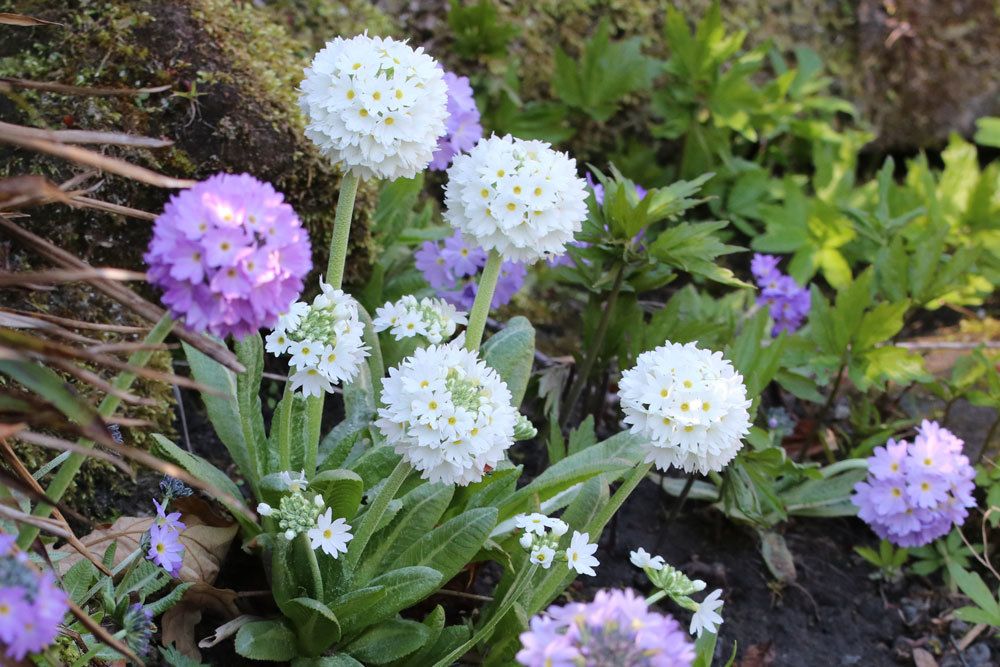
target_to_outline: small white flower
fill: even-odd
[[[505,459],[506,451],[513,443],[518,413],[512,405],[510,392],[497,373],[483,362],[477,354],[466,350],[455,341],[450,344],[419,349],[397,367],[391,369],[384,381],[377,425],[387,441],[431,482],[464,485],[480,480],[487,469],[495,467]]]
[[[530,554],[530,561],[539,565],[544,569],[548,569],[550,568],[555,556],[555,551],[550,547],[542,545],[533,549]]]
[[[447,90],[442,71],[422,48],[413,49],[404,43],[392,39],[360,35],[349,39],[335,38],[316,54],[301,85],[299,103],[308,118],[306,134],[331,159],[364,178],[377,177],[391,179],[413,177],[430,163],[440,137],[446,134]]]
[[[721,589],[717,589],[703,599],[702,603],[697,603],[697,608],[692,618],[689,632],[693,635],[701,636],[704,631],[711,633],[716,633],[719,625],[723,623],[722,617],[716,610],[722,607],[724,603],[720,598],[722,593]]]
[[[307,535],[310,540],[312,549],[320,549],[328,555],[337,558],[340,553],[347,553],[347,545],[353,538],[346,520],[342,518],[332,520],[332,508],[327,508],[326,512],[317,517],[317,526],[309,530]]]
[[[322,496],[317,493],[314,497],[314,504],[320,509],[324,508],[325,504],[324,500]]]
[[[268,504],[263,502],[258,504],[257,509],[258,514],[262,516],[271,516],[274,511],[272,507]]]
[[[695,592],[699,592],[705,589],[707,585],[704,581],[699,579],[691,580],[692,587]]]
[[[649,568],[658,571],[662,570],[665,564],[664,560],[660,555],[653,556],[640,547],[638,550],[630,552],[630,560],[633,565],[642,569]]]
[[[293,529],[289,529],[285,531],[284,536],[286,540],[290,541],[294,539],[296,535],[296,533]]]
[[[308,482],[303,469],[299,472],[294,474],[289,471],[283,471],[279,473],[279,478],[285,488],[294,493],[299,492],[307,486]]]
[[[547,526],[551,529],[553,536],[560,537],[568,531],[569,527],[566,523],[559,519],[549,519]]]
[[[268,353],[279,356],[287,352],[291,342],[284,329],[274,329],[266,338],[266,344],[265,348]]]
[[[524,530],[528,534],[533,533],[540,536],[544,535],[547,527],[549,528],[550,518],[543,514],[537,513],[533,513],[528,515],[522,514],[514,516],[515,526]]]
[[[319,396],[333,391],[333,387],[328,378],[315,368],[307,368],[298,371],[289,378],[293,391],[301,391],[304,396]]]
[[[373,323],[376,331],[390,330],[396,341],[421,335],[433,344],[439,344],[449,339],[454,335],[458,325],[467,324],[467,318],[464,312],[460,312],[452,305],[442,299],[423,298],[419,301],[412,295],[406,295],[394,303],[389,302],[377,309]]]
[[[589,534],[574,531],[570,546],[566,551],[567,562],[569,569],[574,570],[580,574],[585,574],[591,576],[596,576],[596,572],[593,568],[599,564],[599,560],[592,555],[597,551],[598,545],[589,543]]]
[[[662,471],[674,466],[704,474],[722,469],[735,457],[742,445],[741,439],[750,429],[748,409],[750,405],[742,377],[720,353],[698,348],[696,343],[681,344],[668,343],[638,356],[636,367],[624,372],[619,387],[622,409],[631,432],[642,436],[648,440],[646,462],[653,462]]]
[[[322,348],[322,343],[311,340],[303,340],[292,342],[289,346],[289,351],[291,355],[289,362],[290,365],[298,369],[305,369],[318,363],[319,359],[319,354]]]
[[[534,543],[534,539],[531,532],[525,532],[520,536],[519,541],[520,545],[525,549],[530,549]]]
[[[530,264],[544,257],[561,255],[586,217],[586,182],[577,176],[575,161],[544,142],[517,139],[510,136],[494,136],[480,141],[470,153],[457,156],[449,169],[445,194],[446,220],[485,249],[498,251],[504,259]]]

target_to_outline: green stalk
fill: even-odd
[[[523,567],[517,575],[506,596],[491,618],[464,643],[457,647],[446,656],[435,663],[433,667],[449,667],[464,654],[473,648],[476,644],[489,638],[495,627],[511,609],[517,600],[524,592],[530,583],[534,574],[538,568],[538,564],[532,563],[531,567]]]
[[[362,519],[357,532],[354,536],[344,557],[344,572],[352,572],[357,565],[368,543],[375,532],[389,504],[407,477],[413,469],[412,465],[403,458],[397,465],[372,501]]]
[[[315,600],[321,600],[323,589],[322,577],[315,551],[312,547],[310,540],[307,534],[303,532],[296,537],[296,546],[304,552],[304,556],[309,567],[309,576],[307,580],[309,587],[306,592],[308,597]]]
[[[604,527],[615,513],[619,510],[631,493],[646,476],[652,468],[652,463],[637,465],[629,475],[624,479],[607,504],[587,526],[587,532],[596,539],[601,533]]]
[[[306,427],[308,431],[308,436],[305,442],[305,448],[303,466],[310,480],[315,474],[318,454],[318,448],[321,435],[321,426],[324,402],[323,395],[316,397],[308,397],[307,402],[307,412]]]
[[[60,468],[46,490],[46,497],[56,501],[61,500],[87,457],[82,453],[72,453]],[[174,319],[166,312],[145,337],[144,344],[151,347],[164,341],[174,325]],[[122,400],[118,397],[107,393],[97,408],[97,413],[103,418],[109,417],[116,411]],[[39,529],[33,526],[24,525],[20,530],[17,543],[21,549],[27,549],[37,537]],[[128,364],[133,367],[141,368],[148,364],[154,350],[145,348],[136,351],[129,357]],[[124,370],[112,381],[112,386],[122,391],[128,391],[136,379],[136,374]],[[32,515],[40,517],[48,517],[54,508],[43,501],[35,507]],[[85,439],[80,439],[77,444],[83,447],[93,447],[95,442]]]
[[[496,250],[491,250],[479,281],[477,294],[471,311],[469,315],[469,321],[466,331],[465,346],[467,350],[474,352],[478,351],[482,339],[499,275],[502,262],[500,255]]]
[[[281,403],[281,409],[280,420],[278,425],[279,431],[278,443],[279,451],[279,469],[282,471],[291,471],[291,424],[294,398],[290,382],[286,382],[284,393]]]
[[[343,175],[335,213],[334,225],[331,238],[328,264],[325,281],[335,289],[339,289],[342,285],[347,253],[351,222],[359,179],[354,172],[349,171]]]

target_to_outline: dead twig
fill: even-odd
[[[130,96],[165,92],[172,89],[172,84],[151,87],[137,88],[85,87],[53,82],[42,82],[10,77],[0,77],[0,84],[5,84],[9,86],[70,95],[99,96]]]

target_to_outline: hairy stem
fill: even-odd
[[[344,566],[345,572],[352,572],[357,565],[368,543],[375,532],[388,506],[409,474],[413,469],[412,465],[402,458],[369,505],[362,519],[357,532],[351,542],[347,553],[344,558]]]
[[[346,261],[351,222],[359,179],[355,173],[349,171],[343,175],[335,213],[334,225],[330,245],[328,266],[325,278],[326,283],[336,289],[341,289]]]
[[[482,339],[499,275],[502,262],[500,255],[496,250],[492,250],[489,254],[487,261],[479,281],[478,289],[472,309],[469,315],[469,321],[466,331],[465,346],[467,350],[474,352],[478,351]]]

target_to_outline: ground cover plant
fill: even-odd
[[[414,35],[330,34],[285,94],[296,100],[303,139],[340,178],[331,223],[317,229],[277,186],[249,170],[223,169],[190,180],[143,156],[172,142],[123,132],[50,127],[33,108],[39,95],[132,97],[137,108],[183,104],[192,124],[202,112],[195,82],[181,88],[0,78],[12,117],[0,123],[0,141],[13,157],[39,153],[54,161],[46,173],[9,173],[0,180],[0,225],[10,260],[0,276],[0,480],[0,652],[13,664],[289,664],[300,666],[574,665],[991,664],[1000,612],[992,536],[999,518],[1000,387],[995,289],[1000,276],[1000,167],[996,118],[981,118],[974,138],[955,135],[939,150],[906,155],[875,154],[865,120],[837,91],[815,52],[745,45],[746,34],[726,27],[717,2],[697,16],[666,7],[657,45],[596,22],[574,54],[556,49],[548,100],[525,98],[509,43],[519,34],[490,1],[449,3],[447,38],[422,47]],[[147,228],[139,265],[92,266],[45,226],[45,214],[59,206]],[[89,516],[68,496],[90,460],[135,481],[132,497]],[[162,189],[157,211],[101,198],[103,178]],[[52,16],[0,13],[0,30],[64,30]],[[817,648],[874,616],[863,638]],[[175,419],[158,422],[144,414],[171,401]],[[821,564],[840,578],[823,589],[812,576]],[[765,626],[763,606],[787,610],[776,627]]]

